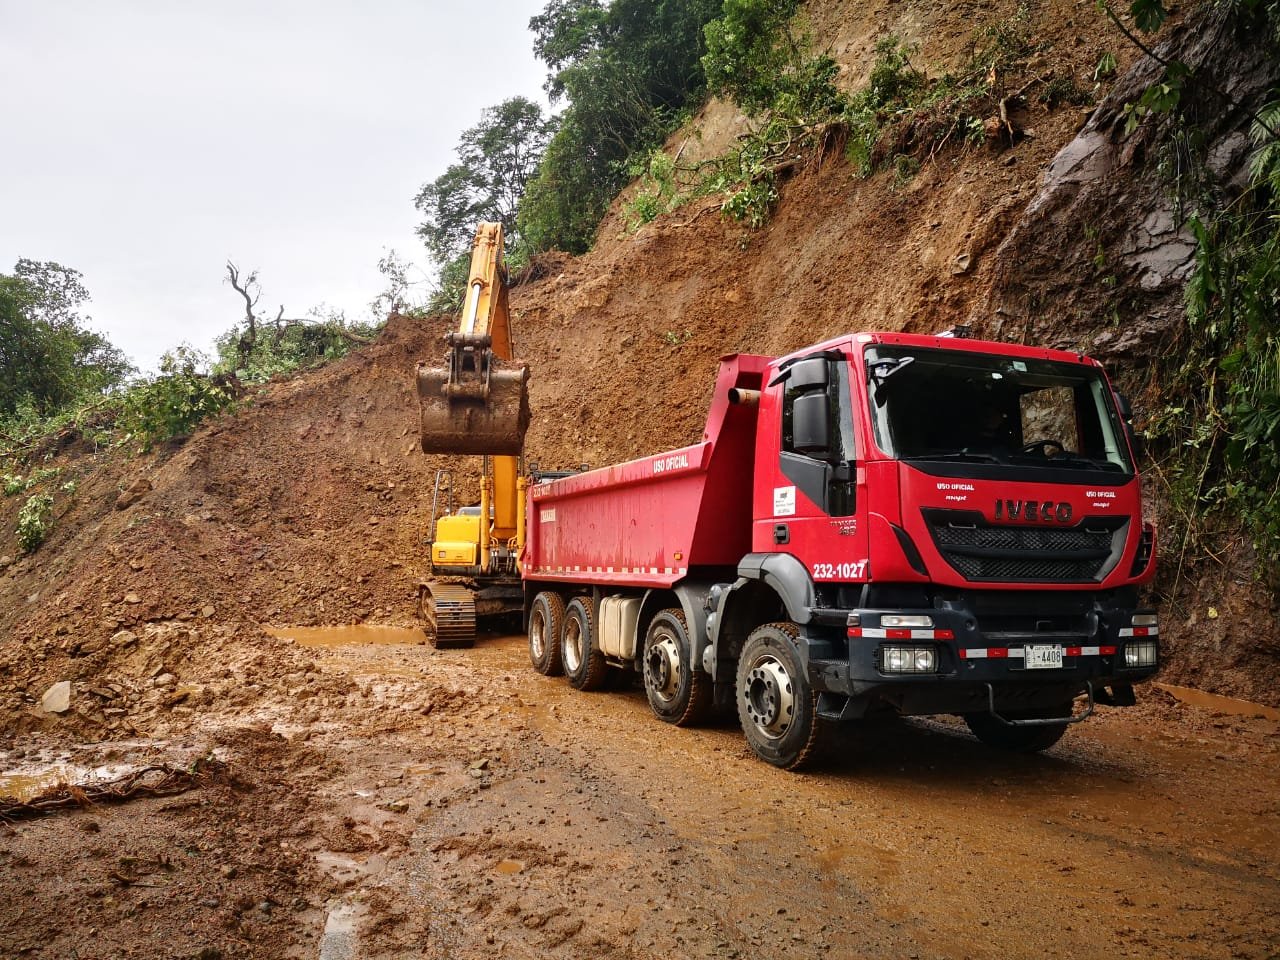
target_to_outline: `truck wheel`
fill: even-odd
[[[536,671],[547,676],[557,676],[563,673],[560,641],[565,613],[565,606],[562,598],[554,592],[546,591],[536,595],[529,616],[528,640],[531,663]]]
[[[1009,726],[984,711],[964,714],[964,719],[970,730],[979,741],[987,745],[1016,752],[1029,753],[1043,751],[1057,743],[1067,730],[1068,724],[1060,724],[1025,726]],[[1071,713],[1073,703],[1069,701],[1061,706],[1022,711],[1010,711],[1005,714],[1010,719],[1035,719],[1065,716]]]
[[[571,685],[580,690],[589,691],[601,688],[607,675],[608,665],[594,638],[594,622],[589,598],[578,597],[567,606],[563,623],[561,648],[565,673]]]
[[[686,620],[682,611],[676,608],[662,610],[654,617],[645,636],[643,654],[643,672],[645,691],[652,710],[658,718],[678,726],[691,726],[705,720],[711,701],[710,678],[693,668],[690,641]]]
[[[736,683],[736,695],[739,720],[749,745],[759,758],[773,765],[790,770],[801,769],[815,759],[832,734],[832,724],[817,717],[815,692],[808,678],[795,644],[800,630],[791,622],[764,624],[749,635],[739,658]]]

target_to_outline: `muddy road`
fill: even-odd
[[[42,776],[212,755],[227,765],[225,779],[173,798],[144,798],[0,826],[0,956],[564,957],[1275,957],[1280,950],[1280,717],[1216,701],[1189,706],[1150,686],[1134,711],[1105,710],[1041,757],[1008,756],[976,743],[960,725],[930,721],[878,723],[852,732],[840,756],[812,774],[784,774],[753,759],[734,724],[679,731],[653,719],[640,689],[586,695],[529,670],[523,637],[489,637],[471,651],[436,652],[406,632],[294,633],[293,640],[266,641],[254,680],[265,693],[250,710],[197,712],[181,738],[61,747],[44,733],[16,740],[3,751],[0,792],[32,792]]]

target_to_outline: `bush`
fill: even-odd
[[[162,357],[160,375],[136,384],[129,389],[123,399],[123,407],[118,425],[126,433],[126,439],[136,440],[144,450],[151,448],[154,444],[189,435],[200,422],[230,406],[239,393],[234,379],[225,375],[212,375],[200,372],[199,368],[205,361],[200,354],[186,347]]]
[[[26,553],[34,552],[47,538],[52,529],[53,521],[52,515],[53,497],[48,494],[37,494],[30,497],[19,511],[17,525],[17,538],[20,548]]]

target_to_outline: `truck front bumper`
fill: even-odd
[[[1091,685],[1100,703],[1132,703],[1132,683],[1152,677],[1159,665],[1158,627],[1153,610],[1111,605],[1101,597],[1069,619],[1020,611],[1016,616],[989,609],[979,612],[961,601],[930,609],[867,609],[814,611],[814,621],[803,630],[811,680],[820,695],[820,711],[847,720],[881,709],[909,715],[988,711],[993,699],[998,709],[1014,711],[1060,706]]]

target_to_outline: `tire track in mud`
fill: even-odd
[[[870,723],[850,737],[845,756],[814,774],[785,774],[752,759],[735,725],[679,731],[652,718],[640,690],[584,695],[528,669],[523,638],[501,638],[449,654],[413,647],[414,668],[396,670],[460,690],[456,712],[433,712],[425,721],[391,726],[374,750],[351,743],[366,771],[399,765],[431,771],[419,782],[406,775],[406,814],[385,868],[361,894],[370,907],[362,928],[361,956],[391,955],[412,945],[426,956],[1062,957],[1100,954],[1266,958],[1280,944],[1280,816],[1276,730],[1262,721],[1203,725],[1141,707],[1132,715],[1110,710],[1042,757],[994,753],[946,721]]]

